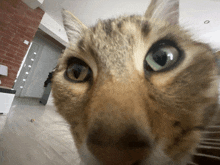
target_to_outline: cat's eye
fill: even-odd
[[[92,76],[92,72],[90,68],[86,63],[79,59],[75,58],[71,59],[71,62],[68,63],[70,63],[67,68],[65,74],[64,74],[66,79],[73,82],[77,83],[84,82],[88,81]]]
[[[149,71],[161,71],[168,68],[172,66],[176,63],[179,58],[180,57],[179,52],[176,47],[169,45],[165,43],[160,43],[153,47],[153,49],[151,49],[145,58],[145,69]]]

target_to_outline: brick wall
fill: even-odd
[[[12,88],[18,71],[29,46],[29,45],[33,38],[37,30],[44,13],[44,11],[39,8],[33,10],[20,0],[0,0],[0,57],[0,64],[8,66],[8,76],[0,76],[1,83],[0,86],[4,86],[7,87]],[[24,44],[24,40],[30,41],[28,45]]]

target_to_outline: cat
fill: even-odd
[[[143,16],[138,15],[122,16],[113,19],[99,20],[95,26],[87,27],[77,18],[68,11],[63,10],[63,17],[64,25],[69,41],[69,45],[59,59],[52,81],[52,94],[54,98],[54,103],[58,111],[68,123],[83,164],[100,165],[186,165],[200,140],[201,132],[210,122],[218,107],[218,93],[217,70],[215,63],[215,58],[211,48],[206,44],[192,40],[191,35],[178,24],[179,12],[179,2],[175,0],[152,0],[146,12]]]

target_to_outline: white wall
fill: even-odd
[[[61,44],[66,45],[68,41],[68,39],[65,31],[63,27],[59,24],[51,17],[46,13],[45,13],[40,23],[39,28],[52,37],[61,43]]]
[[[204,42],[208,43],[215,49],[216,49],[220,50],[220,0],[180,0],[180,22],[183,26],[188,28],[195,36],[195,38],[199,39]],[[204,20],[205,21],[208,20],[211,22],[208,24],[204,24]]]
[[[53,10],[55,9],[54,6],[54,1],[56,0],[52,1],[46,0],[47,1],[41,0],[21,0],[26,4],[30,7],[30,8],[35,9],[38,7],[42,7],[42,8],[45,12],[45,13],[40,23],[39,28],[52,37],[61,43],[61,44],[66,45],[68,41],[65,31],[62,25],[57,23],[58,21],[59,20],[52,18],[49,14],[48,16],[48,11],[49,13],[51,12],[47,9],[49,8],[43,8],[44,5],[47,4],[48,7],[52,6]],[[59,8],[58,12],[59,10],[59,14],[60,12],[60,8]],[[48,5],[47,3],[48,1],[49,3]],[[58,1],[61,2],[63,1]]]
[[[95,24],[98,19],[104,19],[114,17],[125,14],[144,14],[145,11],[151,0],[45,0],[41,7],[44,10],[46,10],[47,14],[53,19],[60,25],[62,26],[61,9],[62,7],[70,11],[84,23],[85,25],[90,26]],[[212,47],[216,49],[220,48],[220,4],[220,0],[180,0],[180,24],[188,28],[195,34],[195,38],[199,38],[206,42],[210,43]],[[204,20],[210,20],[210,24],[204,24]],[[54,33],[60,34],[55,29]],[[49,26],[56,26],[47,24],[50,30]]]
[[[41,4],[45,1],[43,0],[22,0],[23,2],[27,4],[27,5],[33,9],[35,9],[41,5],[43,5]]]

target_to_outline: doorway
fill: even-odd
[[[19,75],[18,74],[17,80],[14,86],[15,91],[16,89],[16,95],[14,95],[18,97],[22,97],[41,98],[42,97],[44,90],[44,83],[46,80],[50,72],[56,67],[58,59],[59,58],[61,54],[63,49],[65,49],[65,46],[64,46],[42,31],[38,30],[36,33],[29,50],[26,58]]]

